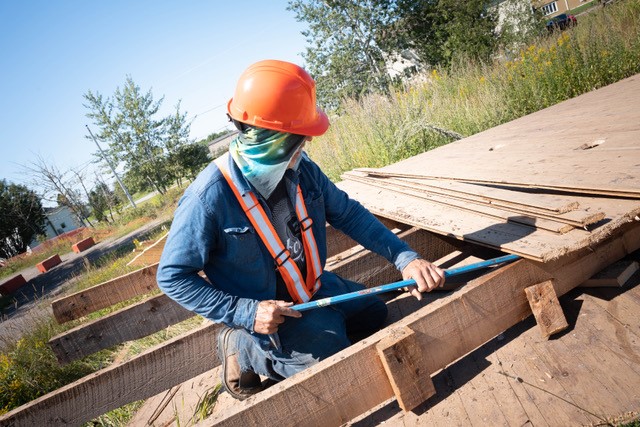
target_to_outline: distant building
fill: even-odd
[[[212,158],[216,158],[228,150],[228,148],[232,140],[237,136],[238,132],[237,130],[234,130],[208,143],[208,147]]]
[[[46,217],[45,222],[45,233],[46,239],[50,239],[59,235],[84,226],[84,225],[77,217],[70,208],[64,206],[60,206],[55,208],[45,208],[45,213]]]
[[[576,8],[585,4],[590,3],[596,0],[559,0],[551,1],[545,0],[539,1],[535,0],[537,1],[532,1],[532,5],[536,10],[540,10],[543,16],[550,18],[563,13],[566,13]]]

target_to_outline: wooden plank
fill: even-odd
[[[620,289],[610,288],[593,288],[588,290],[589,294],[594,302],[600,306],[615,320],[613,323],[619,331],[620,336],[626,336],[630,333],[634,334],[628,338],[632,342],[640,337],[640,318],[637,307],[640,303],[640,286],[636,286],[619,295]]]
[[[585,354],[573,353],[562,340],[554,340],[540,341],[532,339],[527,341],[527,345],[531,352],[536,355],[548,366],[550,375],[558,379],[562,385],[566,394],[571,396],[571,400],[580,408],[591,415],[601,421],[609,415],[616,413],[617,403],[617,396],[599,380],[595,370],[588,367],[589,362],[584,360]],[[582,347],[582,353],[590,351],[586,348]]]
[[[627,281],[635,273],[640,269],[640,265],[637,261],[627,260],[620,260],[599,272],[592,277],[581,284],[580,287],[619,287],[624,286]]]
[[[637,155],[640,151],[640,77],[636,75],[613,84],[590,92],[488,130],[446,145],[384,168],[384,170],[397,172],[429,171],[422,174],[437,178],[453,179],[468,182],[481,182],[556,189],[594,194],[609,194],[629,197],[640,198],[640,174],[632,173],[638,170]],[[584,120],[585,117],[598,117],[598,120]],[[582,149],[589,146],[594,148]]]
[[[412,330],[405,328],[394,329],[375,346],[377,350],[399,405],[405,411],[410,411],[436,393],[429,373],[422,370],[422,350],[419,346]]]
[[[156,263],[92,287],[58,299],[52,302],[52,309],[57,322],[62,323],[76,319],[96,311],[140,295],[145,294],[157,289],[156,276],[158,265],[157,261]],[[343,251],[356,245],[355,241],[332,227],[327,225],[328,256],[338,251]],[[383,220],[388,224],[397,224],[396,222]],[[161,238],[157,243],[163,242],[165,238]]]
[[[523,333],[519,327],[517,332],[521,332],[519,339],[496,350],[495,354],[498,364],[496,369],[497,373],[507,379],[509,386],[517,396],[517,400],[525,409],[533,426],[543,425],[556,426],[561,425],[566,426],[576,424],[583,425],[596,422],[597,418],[593,417],[583,410],[579,409],[572,397],[561,382],[563,376],[555,376],[551,374],[552,370],[537,354],[529,349],[529,340],[538,340],[538,333],[531,328],[527,328]],[[515,331],[508,330],[504,338],[508,340],[513,339]]]
[[[559,282],[555,292],[562,294],[580,283],[604,265],[619,259],[619,248],[625,249],[625,239],[616,237],[571,264],[562,266],[555,265],[553,271],[546,272],[538,265],[522,260],[494,271],[468,285],[449,297],[436,301],[395,324],[396,328],[406,326],[414,331],[424,353],[424,367],[427,372],[436,372],[519,321],[531,313],[523,291],[525,287],[555,277]],[[278,388],[266,390],[243,405],[239,405],[206,421],[207,425],[218,424],[243,426],[247,424],[264,425],[339,425],[392,397],[393,393],[382,366],[375,363],[374,345],[389,334],[385,329],[279,384]],[[300,401],[305,402],[304,408],[300,408]],[[640,246],[640,238],[633,245]]]
[[[397,185],[391,182],[366,178],[345,174],[346,179],[380,188],[389,189],[399,193],[451,207],[476,214],[483,215],[504,221],[508,221],[561,234],[567,233],[575,227],[582,227],[598,221],[605,217],[603,213],[592,214],[585,213],[579,217],[580,221],[553,216],[552,214],[533,214],[527,211],[514,209],[510,212],[504,209],[494,207],[488,203],[476,203],[472,201],[456,198],[444,197],[419,190],[415,185]],[[514,216],[514,212],[523,214]]]
[[[428,179],[429,180],[419,179],[403,178],[402,181],[408,182],[413,184],[430,188],[430,191],[439,192],[444,195],[454,195],[467,197],[473,200],[484,200],[497,206],[509,206],[554,214],[563,213],[575,210],[579,208],[580,204],[575,198],[553,194],[535,193],[516,188],[508,189],[468,183],[452,181],[447,181]],[[366,172],[366,169],[358,169],[358,171],[362,170]]]
[[[131,402],[145,399],[212,369],[220,363],[214,344],[219,325],[207,324],[197,329],[186,333],[150,349],[128,361],[108,367],[52,392],[0,416],[0,426],[31,426],[80,425],[93,419],[102,414]]]
[[[552,234],[509,222],[498,222],[494,219],[477,215],[463,215],[460,210],[418,199],[395,192],[387,191],[352,181],[343,181],[337,184],[341,189],[345,190],[354,198],[358,200],[371,211],[380,216],[384,216],[401,220],[411,225],[441,234],[452,236],[467,241],[496,248],[534,260],[541,261],[555,255],[553,249],[557,244]],[[581,230],[574,230],[562,236],[567,241],[575,241],[577,236],[581,239],[586,237]]]
[[[544,282],[525,288],[526,295],[542,336],[546,338],[568,328],[568,324],[557,297],[551,279]]]
[[[166,233],[150,246],[143,250],[143,252],[139,254],[130,261],[126,266],[147,266],[159,263],[161,255],[167,240],[168,233]]]
[[[81,325],[52,338],[49,343],[59,362],[64,363],[76,360],[117,344],[147,336],[188,318],[194,315],[166,296],[162,294],[150,297],[144,301],[127,307],[86,324]],[[399,273],[394,266],[382,257],[364,249],[355,255],[325,269],[345,278],[374,286],[390,281],[399,280]],[[438,236],[420,229],[411,229],[398,235],[419,253],[438,257],[455,247]],[[140,319],[134,323],[130,319]]]
[[[149,397],[215,367],[218,362],[215,352],[215,325],[208,325],[149,351],[127,363],[108,368],[14,410],[0,417],[0,424],[33,425],[47,425],[63,422],[79,424],[127,403]],[[374,347],[387,333],[383,330],[309,369],[263,392],[238,408],[207,422],[222,421],[243,426],[255,419],[267,421],[274,418],[284,425],[318,425],[341,424],[392,397],[393,393]],[[407,326],[421,335],[430,345],[428,370],[434,372],[459,357],[462,350],[477,347],[478,343],[525,315],[528,309],[522,289],[529,284],[541,281],[549,275],[531,262],[519,261],[484,276],[452,296],[454,301],[439,300],[400,322],[396,326]],[[640,244],[637,233],[629,232],[627,237],[615,239],[582,258],[587,263],[576,262],[566,266],[555,266],[553,274],[565,280],[576,279],[574,284],[580,283],[607,263],[612,263],[619,247],[634,251]],[[461,328],[460,341],[450,347],[441,344],[451,338],[451,324],[456,331]],[[572,282],[558,284],[557,291],[571,288]],[[487,328],[466,327],[485,323]],[[304,409],[299,406],[300,400],[305,402]],[[633,230],[640,233],[639,227]]]
[[[455,393],[470,421],[469,425],[492,426],[502,426],[509,425],[506,417],[504,413],[498,405],[493,392],[496,387],[489,386],[483,377],[483,374],[478,371],[479,366],[476,354],[483,349],[481,348],[457,361],[452,365],[444,369],[455,389]],[[482,400],[476,397],[476,392],[481,392],[483,396]]]
[[[580,308],[580,314],[584,314],[587,321],[580,323],[585,327],[592,331],[594,336],[599,340],[613,353],[623,360],[630,370],[640,375],[640,328],[638,328],[640,320],[636,320],[636,325],[631,325],[620,322],[620,320],[612,315],[607,309],[612,304],[618,305],[623,300],[629,300],[626,292],[615,297],[610,301],[603,304],[604,301],[598,298],[587,294],[583,294],[578,297],[578,302],[583,302]],[[633,304],[636,308],[635,313],[640,305],[639,301],[633,301]],[[579,321],[584,320],[579,317]]]
[[[546,211],[516,204],[496,203],[480,198],[472,198],[471,196],[461,197],[450,195],[446,195],[437,197],[443,203],[448,203],[455,206],[464,206],[464,203],[470,204],[481,213],[481,209],[476,206],[485,206],[486,212],[492,212],[486,209],[486,206],[492,206],[498,212],[506,211],[513,212],[554,222],[561,222],[564,224],[579,227],[585,227],[589,225],[594,224],[604,219],[606,213],[597,211],[593,206],[590,210],[582,209],[573,209],[562,213]],[[378,173],[372,172],[371,176],[386,176],[386,179],[371,179],[363,182],[376,183],[383,186],[397,186],[412,189],[423,194],[427,197],[437,199],[436,196],[430,189],[424,189],[425,186],[420,184],[421,179],[414,179],[408,182],[391,178],[388,174],[384,172]],[[457,204],[446,200],[450,199],[459,200]],[[574,204],[579,205],[577,197]],[[512,191],[512,193],[517,193],[517,191]]]
[[[79,359],[114,345],[144,337],[194,316],[193,312],[187,310],[164,294],[160,294],[149,298],[143,301],[121,309],[109,315],[84,324],[51,338],[48,344],[55,354],[59,362],[63,364]]]
[[[57,322],[62,323],[79,318],[93,312],[134,297],[157,289],[156,276],[158,265],[154,264],[92,287],[58,299],[52,302],[52,309]]]
[[[603,385],[599,390],[608,390],[613,397],[612,402],[613,406],[607,414],[610,417],[624,412],[637,411],[640,404],[640,393],[638,389],[640,383],[639,366],[624,354],[619,354],[616,348],[612,348],[606,341],[618,340],[615,329],[607,331],[613,335],[603,333],[599,326],[610,320],[606,311],[587,299],[569,301],[569,304],[563,304],[567,313],[576,320],[571,334],[564,335],[561,340],[567,349],[566,354],[573,355],[579,355],[583,363],[593,372],[591,376]],[[638,349],[638,343],[631,343],[630,349]],[[593,394],[598,393],[591,390]]]

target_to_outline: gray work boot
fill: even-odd
[[[242,372],[238,361],[238,350],[236,347],[236,338],[235,334],[240,333],[236,330],[225,326],[221,330],[218,336],[218,352],[222,366],[221,378],[223,387],[230,395],[239,400],[243,400],[263,390],[260,376],[252,371]]]

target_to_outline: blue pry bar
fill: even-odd
[[[332,297],[330,297],[295,305],[289,308],[299,311],[304,311],[319,307],[323,307],[346,301],[396,290],[416,284],[415,280],[411,279],[392,283]],[[480,262],[457,268],[445,270],[445,278],[451,277],[482,269],[495,265],[513,261],[520,259],[519,255],[507,255],[504,256]]]

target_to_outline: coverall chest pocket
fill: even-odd
[[[252,226],[239,225],[241,226],[232,226],[224,228],[225,246],[224,257],[230,260],[242,260],[243,263],[253,263],[258,261],[260,257],[260,251],[258,239],[259,237]]]

